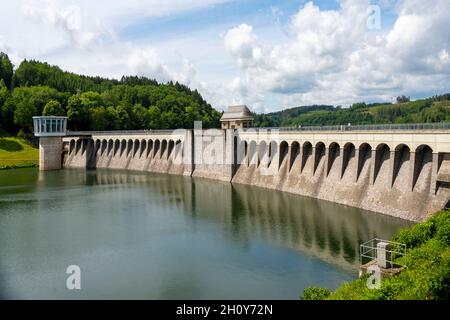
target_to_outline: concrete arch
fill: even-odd
[[[344,144],[343,148],[344,150],[350,148],[355,148],[356,150],[356,146],[351,142],[348,142]]]
[[[81,139],[77,139],[75,143],[75,154],[78,154],[81,149],[82,145],[82,143]]]
[[[131,153],[133,149],[133,140],[131,139],[130,138],[127,142],[126,158],[127,157],[131,154]]]
[[[93,140],[92,138],[87,141],[87,151],[90,158],[91,156],[91,159],[93,154],[94,156],[95,158],[95,152],[94,154],[95,148],[94,150],[95,145],[94,138]]]
[[[415,150],[415,152],[420,152],[424,150],[425,149],[430,149],[433,154],[433,150],[429,145],[425,144],[420,144],[422,145],[417,146]]]
[[[358,147],[358,151],[359,150],[362,148],[366,148],[366,150],[369,146],[370,150],[374,150],[374,146],[369,142],[362,142],[364,143],[360,143]]]
[[[407,150],[411,150],[411,148],[406,144],[401,144],[397,145],[394,149],[394,151],[400,151],[406,147],[407,148],[409,149]]]
[[[236,162],[235,163],[239,165],[244,164],[246,164],[246,158],[248,151],[248,144],[246,140],[237,140],[237,137],[235,137],[236,144],[234,145],[238,148],[235,149],[235,158]]]
[[[99,153],[101,145],[101,141],[98,139],[95,140],[95,145],[94,154],[97,155]]]
[[[268,153],[269,157],[272,157],[277,154],[278,150],[278,144],[277,142],[272,140],[272,142],[271,140],[268,146],[269,148],[268,152],[270,153]]]
[[[272,162],[275,158],[279,151],[278,148],[278,142],[271,140],[268,146],[268,162],[267,166],[270,166]],[[280,165],[278,164],[277,164],[278,166]]]
[[[321,141],[317,141],[319,142],[316,142],[315,146],[316,150],[318,148],[323,148],[321,147],[325,148],[325,143]]]
[[[327,176],[330,172],[337,159],[340,155],[341,151],[340,149],[340,145],[336,142],[333,142],[329,145],[328,150],[328,161],[326,169],[326,174]]]
[[[74,139],[71,139],[69,143],[69,154],[72,154],[74,152],[75,146],[76,143]]]
[[[417,147],[414,154],[414,164],[412,182],[412,191],[416,185],[418,181],[420,176],[423,175],[425,179],[426,177],[431,175],[432,173],[433,152],[432,148],[428,145],[422,144]],[[425,171],[428,169],[428,172]]]
[[[287,142],[286,141],[282,141],[280,144],[279,151],[279,161],[278,168],[280,168],[283,162],[287,157],[289,150],[289,146]]]
[[[257,150],[257,146],[256,141],[251,141],[248,146],[249,164],[250,165],[254,164],[258,165]]]
[[[244,158],[245,160],[245,156],[246,157],[248,153],[247,154],[248,150],[248,142],[245,140],[244,139],[241,143],[243,146]]]
[[[88,140],[84,139],[80,139],[81,143],[81,154],[85,154],[87,148]]]
[[[300,146],[299,142],[295,141],[291,144],[290,156],[289,169],[290,172],[291,170],[293,165],[299,156],[300,154]]]
[[[362,171],[366,163],[370,163],[370,160],[372,156],[372,146],[368,143],[363,143],[359,145],[358,150],[358,161],[357,172],[356,181],[358,181]]]
[[[111,155],[112,153],[114,143],[112,139],[109,139],[108,142],[107,155]]]
[[[392,179],[392,185],[394,184],[397,178],[402,167],[410,163],[411,151],[408,145],[404,144],[400,144],[395,147],[394,152],[393,174]]]
[[[165,139],[163,139],[161,143],[161,148],[160,157],[161,159],[164,155],[167,149],[167,140]]]
[[[410,150],[414,150],[413,146],[411,144],[407,143],[403,143],[399,144],[394,146],[395,145],[390,145],[391,150],[396,151],[403,147],[404,146],[408,147],[409,149]]]
[[[391,156],[391,150],[389,146],[385,143],[381,143],[377,145],[375,152],[375,161],[373,181],[375,183],[380,172],[383,167],[388,166],[388,161],[390,160]]]
[[[153,158],[157,157],[159,151],[161,146],[161,143],[159,139],[156,139],[154,145],[154,149],[152,157]]]
[[[139,158],[140,156],[141,158],[144,153],[147,147],[147,141],[144,139],[142,139],[140,143],[140,147]]]
[[[326,148],[324,143],[320,141],[316,143],[314,157],[315,161],[314,162],[313,174],[315,174],[318,167],[320,163],[321,159],[325,157]]]
[[[311,142],[307,141],[303,143],[302,148],[302,156],[301,171],[302,173],[309,159],[311,159],[313,156],[313,147]]]
[[[168,153],[167,158],[170,159],[172,155],[173,150],[175,145],[175,142],[171,139],[170,141],[169,139],[168,148]]]
[[[114,143],[114,147],[113,156],[116,156],[117,153],[120,149],[120,140],[118,139],[116,139]]]
[[[125,153],[126,149],[126,145],[127,143],[125,139],[122,139],[120,147],[120,156],[121,156]]]
[[[342,165],[341,178],[343,177],[351,160],[356,157],[356,148],[354,144],[349,142],[350,143],[346,143],[343,148],[343,161]]]
[[[182,154],[183,148],[183,144],[181,140],[179,138],[177,141],[176,139],[174,150],[174,159],[178,159],[181,156],[183,156],[183,152]]]
[[[266,154],[267,144],[265,141],[261,141],[258,146],[258,156],[257,154],[258,159],[257,162],[258,166],[260,165],[264,158]]]
[[[149,139],[147,145],[147,149],[146,156],[147,158],[151,157],[152,159],[152,154],[151,154],[153,150],[154,144],[153,140],[151,139]]]
[[[101,151],[100,155],[104,155],[106,150],[107,150],[107,140],[105,139],[103,139],[101,143]]]
[[[133,145],[133,152],[132,156],[135,157],[138,152],[140,148],[140,141],[137,139],[135,139]]]
[[[377,151],[383,149],[387,148],[386,147],[390,150],[391,149],[389,145],[385,143],[380,143],[376,146],[375,150]]]

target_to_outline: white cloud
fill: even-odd
[[[252,31],[252,27],[246,24],[241,24],[240,26],[233,28],[226,33],[224,40],[225,46],[229,51],[231,55],[235,57],[240,67],[247,68],[252,67],[256,67],[262,63],[262,48],[258,44],[255,36]]]
[[[382,30],[368,30],[367,24],[369,0],[339,0],[340,8],[333,10],[323,10],[310,1],[293,13],[274,7],[267,7],[263,23],[257,18],[252,26],[246,20],[238,21],[235,27],[213,23],[200,30],[172,34],[156,27],[148,37],[142,34],[134,38],[133,27],[141,32],[140,23],[155,22],[157,17],[181,14],[175,20],[182,24],[184,14],[199,9],[205,9],[227,0],[175,0],[171,1],[151,0],[108,1],[77,0],[74,7],[74,0],[22,0],[5,2],[0,8],[0,50],[7,52],[17,66],[23,58],[44,60],[73,72],[119,78],[124,74],[144,75],[162,81],[175,80],[198,90],[218,110],[235,103],[246,103],[255,110],[273,111],[282,107],[316,103],[348,104],[357,101],[388,100],[398,95],[425,96],[450,90],[450,22],[446,14],[450,8],[448,0],[378,0],[384,20],[386,11],[398,15],[390,26],[382,19]],[[168,33],[159,38],[155,35],[163,31]],[[263,13],[255,11],[255,15],[261,18]],[[129,37],[123,35],[123,29]]]
[[[54,0],[47,0],[43,1],[29,1],[24,4],[23,9],[24,17],[37,24],[48,24],[62,31],[73,44],[78,47],[84,49],[90,49],[104,38],[108,38],[113,37],[113,32],[104,27],[98,19],[94,23],[87,19],[82,20],[82,11],[80,7],[75,5],[61,6]]]
[[[221,41],[217,31],[203,30],[209,32],[208,37],[216,38],[215,43],[201,38],[204,34],[196,38],[171,37],[155,43],[150,43],[143,38],[136,41],[119,38],[117,31],[159,17],[184,13],[209,7],[230,0],[195,0],[191,1],[177,0],[168,1],[154,0],[139,0],[120,1],[100,0],[96,1],[84,0],[75,1],[69,0],[19,0],[0,6],[0,50],[6,52],[17,66],[24,59],[37,59],[58,65],[65,70],[88,75],[97,75],[118,78],[125,74],[133,74],[145,76],[164,82],[171,80],[178,81],[198,90],[211,102],[215,103],[221,99],[217,94],[221,87],[199,78],[196,66],[189,57],[193,58],[198,62],[214,63],[226,55],[221,47]],[[222,79],[220,75],[211,78]],[[154,30],[156,35],[161,30]]]
[[[127,61],[129,69],[133,75],[144,76],[155,79],[161,82],[165,82],[170,81],[171,77],[168,70],[166,66],[160,62],[157,52],[154,48],[147,48],[143,49],[133,49],[128,56],[128,61]]]
[[[420,95],[434,90],[438,91],[449,89],[450,77],[450,64],[448,52],[450,51],[450,22],[446,14],[449,8],[448,0],[419,1],[413,0],[401,2],[397,8],[399,16],[391,30],[376,32],[367,29],[367,9],[371,2],[367,0],[341,0],[339,10],[322,10],[310,1],[291,18],[292,39],[288,43],[269,46],[259,41],[251,26],[244,24],[229,30],[225,36],[224,45],[243,72],[249,84],[265,92],[282,94],[284,102],[295,105],[306,103],[324,103],[347,104],[360,100],[385,100],[399,94]]]

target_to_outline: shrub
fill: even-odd
[[[448,245],[450,245],[450,211],[447,210],[435,216],[434,218],[436,226],[436,238],[444,243]]]
[[[300,298],[303,300],[323,300],[327,298],[331,293],[330,289],[325,288],[315,287],[309,287],[304,290],[303,293]]]
[[[329,293],[329,289],[313,288],[305,289],[302,298],[306,300],[328,299],[339,300],[352,300],[356,299],[361,300],[365,299],[374,300],[446,300],[450,298],[450,211],[444,211],[435,214],[427,220],[408,229],[403,229],[394,237],[394,241],[406,243],[408,247],[407,260],[407,269],[394,277],[383,278],[380,289],[372,290],[368,289],[366,282],[368,275],[349,283],[342,284],[335,292]]]
[[[59,101],[55,100],[50,100],[45,106],[42,114],[45,116],[64,116],[65,114],[65,112],[61,105]]]
[[[433,218],[422,223],[413,226],[413,227],[400,230],[400,231],[393,239],[393,241],[403,243],[410,249],[415,248],[423,244],[434,236],[436,229],[435,224]]]
[[[8,139],[0,138],[0,149],[3,150],[10,152],[15,152],[23,150],[23,146],[19,143],[16,141]]]

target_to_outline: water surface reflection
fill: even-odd
[[[296,299],[303,288],[310,285],[334,287],[344,280],[350,280],[355,276],[358,262],[358,244],[373,237],[388,238],[401,227],[408,225],[405,221],[327,202],[259,188],[185,177],[118,171],[99,170],[95,171],[69,170],[40,173],[35,169],[0,171],[0,295],[15,298],[280,298]],[[70,264],[79,264],[83,272],[83,289],[76,292],[65,290],[65,268]]]

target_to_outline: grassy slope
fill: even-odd
[[[11,137],[0,137],[0,169],[15,168],[27,167],[38,166],[39,154],[39,150],[30,144],[25,140],[21,138]]]
[[[339,300],[435,300],[450,299],[450,211],[442,211],[423,222],[401,231],[392,240],[407,244],[408,249],[408,266],[407,270],[394,277],[383,279],[380,289],[371,290],[366,286],[367,276],[349,283],[345,283],[334,292],[321,288],[308,288],[303,292],[302,299],[309,300],[320,300],[324,299]]]

